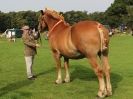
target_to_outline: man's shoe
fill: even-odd
[[[31,77],[27,79],[31,80],[35,80],[35,78],[33,77]]]

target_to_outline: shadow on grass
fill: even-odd
[[[71,77],[72,81],[76,79],[78,79],[88,81],[98,81],[97,77],[92,69],[90,69],[84,66],[80,65],[81,66],[71,66],[75,69],[74,70],[71,74]],[[111,76],[111,81],[113,92],[113,94],[118,86],[118,83],[124,78],[117,73],[113,73],[112,71]]]
[[[35,75],[38,76],[39,76],[47,74],[54,71],[54,73],[56,69],[54,68],[52,68],[46,71],[41,72]]]
[[[6,86],[2,88],[0,88],[0,97],[6,94],[8,94],[8,93],[21,88],[25,86],[27,86],[33,83],[33,81],[25,80],[21,81],[20,81],[13,83],[9,84]],[[28,94],[30,94],[29,92]]]
[[[7,94],[13,91],[21,88],[25,86],[27,86],[33,83],[35,81],[27,80],[22,80],[24,81],[20,81],[8,84],[7,86],[0,88],[0,97],[2,97],[2,96]],[[55,68],[51,68],[53,69],[50,69],[46,71],[38,73],[37,76],[43,75],[51,72],[55,71]],[[23,92],[18,92],[23,96],[27,96],[25,97],[30,96],[33,95],[31,93]]]
[[[90,69],[84,66],[80,65],[81,66],[71,66],[75,69],[74,70],[71,74],[71,79],[73,80],[78,79],[88,81],[93,81],[91,80],[97,81],[97,78],[92,69]]]
[[[117,73],[111,73],[111,81],[113,92],[114,94],[115,92],[115,91],[118,87],[118,83],[122,81],[123,77],[121,76]]]

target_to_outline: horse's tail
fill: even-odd
[[[99,32],[100,36],[100,41],[101,39],[100,46],[100,50],[101,52],[107,49],[106,42],[106,38],[104,36],[104,31],[102,27],[104,27],[99,23],[98,22],[97,28]]]

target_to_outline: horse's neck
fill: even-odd
[[[58,21],[59,20],[48,20],[47,23],[49,31],[51,30]]]

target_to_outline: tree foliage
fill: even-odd
[[[108,25],[110,25],[112,27],[117,27],[123,24],[127,25],[129,28],[133,28],[133,0],[115,0],[108,9],[104,12],[99,12],[87,13],[87,11],[75,11],[61,12],[61,13],[64,17],[66,22],[70,23],[71,25],[80,21],[87,20],[91,20],[98,21],[103,24]],[[20,28],[25,24],[26,24],[33,28],[37,28],[38,24],[38,19],[40,14],[39,12],[29,11],[20,11],[18,12],[12,12],[6,13],[0,12],[0,31],[3,32],[8,28]]]
[[[14,12],[4,13],[0,12],[0,31],[4,32],[6,29],[11,28],[20,28],[24,25],[28,25],[33,28],[37,28],[38,24],[38,16],[39,16],[38,12],[28,11],[22,11],[18,12]]]
[[[115,0],[113,4],[111,4],[111,5],[105,12],[107,21],[106,19],[106,22],[113,27],[117,27],[122,24],[129,25],[127,26],[131,28],[132,27],[131,24],[133,24],[132,21],[133,17],[132,19],[133,15],[132,17],[133,13],[133,0]]]
[[[73,24],[79,22],[79,21],[88,20],[88,16],[87,11],[81,12],[83,11],[70,11],[63,14],[63,15],[65,19],[68,23]]]

